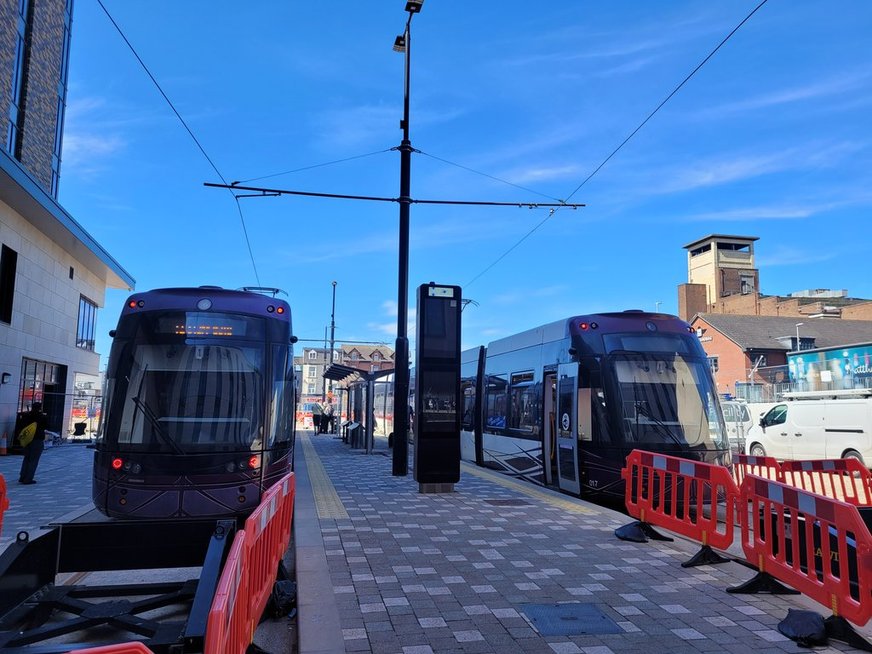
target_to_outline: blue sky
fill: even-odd
[[[460,285],[477,304],[464,310],[464,348],[572,314],[632,308],[677,312],[677,285],[687,280],[684,244],[713,232],[756,236],[762,292],[776,295],[809,288],[846,288],[852,296],[872,298],[870,206],[872,202],[872,4],[859,0],[832,3],[769,0],[621,151],[571,198],[587,208],[558,211],[522,243],[493,265],[549,214],[545,209],[413,205],[411,212],[410,315],[414,319],[414,288],[429,281]],[[413,198],[534,202],[567,197],[755,6],[753,2],[537,2],[506,0],[497,4],[428,0],[412,26],[411,142],[420,152],[411,160]],[[396,197],[399,187],[399,143],[402,136],[403,56],[391,50],[405,23],[404,0],[346,3],[303,2],[103,1],[227,181],[246,180],[356,156],[351,161],[252,181],[252,185],[298,190]],[[235,287],[258,284],[234,201],[228,192],[202,185],[220,181],[95,1],[82,0],[75,7],[60,202],[137,279],[137,289],[208,284]],[[330,319],[332,280],[337,280],[336,340],[394,341],[396,328],[398,212],[397,204],[283,197],[241,199],[260,285],[286,289],[300,339],[322,339]],[[109,337],[127,292],[110,291],[98,322],[98,351],[108,355]],[[510,185],[441,160],[508,181]]]

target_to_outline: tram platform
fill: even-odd
[[[616,539],[613,530],[631,520],[621,513],[466,464],[453,494],[420,494],[413,476],[391,477],[391,454],[384,437],[376,437],[373,455],[354,450],[333,436],[300,432],[296,456],[297,488],[293,547],[298,588],[297,642],[300,654],[359,652],[386,654],[541,652],[600,654],[678,652],[806,652],[776,630],[790,608],[809,609],[828,616],[827,609],[802,596],[732,595],[725,590],[751,578],[754,572],[736,563],[684,569],[680,564],[697,552],[700,544],[676,538],[673,543],[630,543]],[[32,532],[89,503],[92,451],[79,443],[45,450],[34,486],[16,484],[21,456],[0,457],[0,471],[8,481],[10,505],[4,516],[0,551],[23,529]],[[273,631],[258,630],[256,641],[267,653],[290,652],[286,622],[262,623]],[[857,652],[838,640],[815,652]],[[872,641],[869,626],[857,630]]]
[[[826,618],[828,610],[803,596],[727,594],[726,590],[751,578],[755,572],[734,562],[691,568],[681,567],[700,547],[677,536],[673,542],[632,543],[616,539],[614,530],[632,520],[624,514],[464,463],[453,494],[419,494],[410,469],[408,477],[393,477],[386,439],[377,439],[373,455],[351,449],[333,436],[302,432],[297,453],[297,502],[296,517],[299,653],[352,652],[427,654],[506,652],[541,652],[598,654],[680,652],[807,652],[777,631],[777,626],[791,608],[816,611]],[[828,647],[815,648],[816,652],[857,651],[833,639]],[[858,629],[868,640],[871,631]]]

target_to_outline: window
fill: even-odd
[[[359,352],[355,351],[351,353],[350,358],[352,362],[358,362],[360,357],[359,356]]]
[[[510,403],[511,410],[508,427],[529,432],[533,431],[536,413],[534,409],[535,397],[533,390],[533,371],[511,374]]]
[[[311,395],[316,393],[316,385],[314,384],[308,384],[307,387],[307,394]]]
[[[76,343],[76,347],[92,351],[95,349],[95,332],[97,309],[97,305],[84,296],[80,296],[79,310]]]
[[[787,405],[778,405],[770,410],[763,418],[763,425],[767,427],[785,423],[786,419],[787,409]]]
[[[381,356],[379,352],[373,352],[372,356],[372,360],[373,362],[377,362],[381,360]]]
[[[313,378],[316,377],[318,368],[316,367],[318,366],[311,366],[311,365],[306,367],[307,371],[307,375],[305,375],[309,378]]]
[[[712,373],[715,374],[719,371],[719,356],[711,356],[707,357],[708,363]]]
[[[17,252],[3,245],[0,255],[0,321],[10,324],[12,320],[12,314],[17,264]]]
[[[486,381],[485,397],[486,409],[486,427],[493,429],[503,429],[506,425],[506,390],[507,382],[504,375],[497,375],[493,376],[489,376]]]
[[[711,250],[711,244],[707,244],[700,247],[691,250],[691,257],[694,257],[709,251]]]
[[[64,23],[59,82],[57,87],[58,91],[56,110],[56,127],[52,160],[51,195],[57,197],[60,172],[64,119],[66,103],[69,62],[70,40],[72,16],[72,0],[65,0]]]
[[[26,100],[26,91],[27,63],[29,59],[32,25],[32,4],[30,0],[19,0],[16,25],[15,50],[12,73],[11,88],[12,95],[8,113],[7,139],[6,148],[17,159],[21,160],[22,132]]]
[[[754,291],[754,278],[751,276],[747,276],[743,275],[740,279],[741,291],[740,289],[741,294],[748,294]]]
[[[308,353],[308,359],[311,360],[316,360],[317,358],[317,352],[314,350],[310,350]]]

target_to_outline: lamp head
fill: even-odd
[[[404,35],[400,35],[396,37],[395,42],[393,46],[393,51],[403,53],[406,51],[406,41]]]
[[[406,4],[405,9],[408,13],[412,14],[419,13],[422,8],[424,0],[408,0]]]

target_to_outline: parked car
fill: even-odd
[[[772,407],[749,432],[746,438],[746,453],[757,456],[772,456],[778,459],[804,460],[830,458],[855,458],[867,465],[872,465],[872,397],[830,399],[801,398],[779,403]]]
[[[722,400],[721,404],[727,431],[730,447],[733,452],[744,452],[746,437],[754,423],[754,420],[746,402],[738,400]]]

